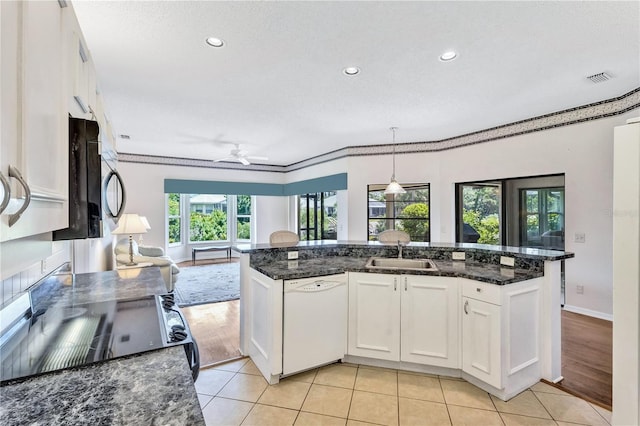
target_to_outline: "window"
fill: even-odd
[[[182,233],[187,231],[189,235],[188,243],[247,240],[251,238],[252,197],[248,195],[202,194],[176,194],[168,194],[169,205],[168,212],[169,245],[177,245],[183,242]]]
[[[252,210],[251,196],[247,195],[238,195],[236,199],[237,201],[237,216],[236,214],[237,219],[236,240],[250,240],[251,234],[251,208]]]
[[[430,195],[429,184],[401,184],[406,191],[406,194],[384,195],[385,184],[368,185],[368,240],[376,240],[379,233],[385,230],[394,229],[405,231],[410,235],[412,241],[430,241],[430,227],[429,200]]]
[[[336,191],[324,192],[304,194],[298,197],[298,233],[301,240],[312,240],[337,239],[337,200]]]
[[[182,241],[181,236],[181,199],[180,194],[174,193],[170,193],[167,198],[168,200],[168,239],[169,245],[178,244]]]
[[[543,247],[564,250],[564,188],[540,188],[536,189],[520,189],[520,202],[521,222],[520,226],[521,234],[520,236],[521,246],[532,247]]]
[[[501,244],[501,200],[502,186],[500,182],[485,182],[481,183],[457,184],[458,200],[458,216],[457,241],[462,242],[486,244]]]
[[[192,194],[188,196],[189,210],[189,242],[216,241],[226,241],[228,233],[227,208],[227,195],[215,194]]]

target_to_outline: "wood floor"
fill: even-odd
[[[214,303],[181,308],[186,317],[191,331],[199,347],[201,368],[241,356],[239,348],[239,333],[240,329],[239,316],[239,300]],[[213,260],[209,259],[196,260],[196,265],[223,263],[228,263],[227,258]],[[191,260],[177,264],[181,268],[191,267]],[[239,258],[232,258],[230,262],[239,262]]]
[[[557,387],[610,410],[612,405],[612,322],[569,312],[562,310],[562,372],[564,379]],[[182,308],[192,332],[198,343],[201,356],[201,365],[205,366],[214,364],[240,356],[239,345],[239,300]],[[226,263],[226,260],[220,260],[209,263]],[[207,261],[198,261],[197,264],[202,264]],[[186,262],[180,266],[188,266]]]
[[[234,301],[222,302],[181,308],[185,315],[191,331],[197,342],[200,354],[202,367],[241,356],[239,349],[239,299]]]
[[[558,384],[560,388],[611,410],[612,398],[612,322],[570,312],[562,311],[562,373],[564,380]]]

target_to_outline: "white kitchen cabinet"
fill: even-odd
[[[458,304],[459,297],[457,279],[434,276],[414,275],[401,275],[401,360],[411,362],[449,368],[459,368],[459,321]]]
[[[244,301],[245,307],[251,313],[248,326],[247,346],[247,353],[260,371],[270,384],[278,383],[282,367],[283,280],[274,280],[253,269],[249,269],[250,273],[248,293]]]
[[[504,399],[510,398],[538,381],[541,376],[541,303],[540,299],[542,278],[501,286],[465,279],[459,279],[461,294],[461,310],[462,334],[461,338],[462,368],[463,372],[480,381],[473,383],[481,387],[486,384],[493,387],[484,389]]]
[[[90,55],[89,51],[76,17],[71,8],[65,17],[64,30],[64,41],[67,52],[66,56],[68,73],[66,75],[67,82],[65,95],[65,99],[68,106],[69,114],[76,118],[90,119],[95,120],[98,118],[96,113],[97,105],[97,85],[95,67]]]
[[[66,49],[64,45],[63,24],[65,13],[69,13],[56,2],[31,2],[0,2],[2,24],[1,91],[2,100],[0,117],[2,145],[2,155],[0,170],[6,178],[10,166],[19,171],[29,189],[23,188],[16,178],[10,178],[12,205],[2,214],[0,224],[0,242],[43,233],[68,226],[68,116],[64,93],[66,89]],[[24,204],[29,194],[32,201],[17,220],[10,220],[10,213]]]
[[[442,367],[459,368],[458,333],[458,295],[456,279],[430,276],[377,274],[371,273],[349,273],[349,322],[348,355],[394,361],[403,361]]]
[[[349,273],[349,305],[348,354],[358,356],[395,361],[400,361],[400,301],[401,293],[399,287],[400,276],[383,274],[363,273]]]
[[[462,335],[462,369],[469,374],[497,388],[502,388],[501,367],[501,317],[500,306],[463,296]]]

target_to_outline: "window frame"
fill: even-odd
[[[182,218],[183,216],[183,194],[177,193],[167,193],[165,199],[166,200],[165,204],[167,209],[166,220],[166,235],[167,247],[174,247],[181,246],[184,242],[184,231],[183,226],[184,222]],[[178,228],[180,235],[180,240],[174,243],[169,242],[170,236],[170,223],[172,219],[177,219],[179,224]],[[177,194],[179,203],[178,210],[179,211],[178,215],[170,215],[169,202],[172,194]]]
[[[337,191],[322,191],[324,192],[307,193],[296,196],[296,212],[297,232],[301,241],[311,241],[332,240],[337,239],[337,228],[336,231],[336,238],[322,238],[330,232],[325,227],[325,199],[332,197],[336,197],[337,203]],[[310,199],[316,200],[313,203],[314,210],[313,221],[313,227],[310,226],[309,217],[311,216],[307,213],[307,219],[304,227],[302,226],[301,215],[303,211],[301,207],[301,199],[306,197],[306,211],[310,211]],[[309,238],[311,229],[315,238]],[[306,232],[305,237],[303,237],[303,231]],[[316,214],[319,210],[320,215]],[[331,214],[327,217],[333,217]]]
[[[375,241],[378,234],[372,234],[369,226],[372,220],[383,220],[386,222],[385,229],[396,229],[398,221],[410,218],[397,215],[397,203],[409,203],[412,201],[396,200],[396,195],[390,194],[385,195],[385,216],[381,217],[374,217],[370,216],[372,207],[370,203],[370,192],[383,192],[388,184],[368,184],[367,189],[367,241]],[[427,190],[428,194],[426,203],[429,211],[425,220],[427,226],[426,239],[418,240],[412,237],[412,241],[429,242],[432,240],[431,233],[431,192],[430,183],[401,183],[401,186],[408,192],[413,190],[418,191],[422,191]],[[390,209],[393,213],[392,217],[386,215]],[[417,199],[411,204],[417,204]]]

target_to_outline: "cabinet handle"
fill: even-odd
[[[31,192],[29,186],[23,178],[19,170],[15,167],[10,165],[9,168],[9,177],[15,178],[21,185],[25,191],[25,199],[23,204],[19,210],[16,213],[9,216],[9,227],[13,226],[20,218],[22,214],[28,207],[31,201]]]
[[[469,303],[468,300],[466,300],[464,306],[464,310],[465,314],[468,314],[468,307]]]
[[[108,216],[114,220],[116,224],[124,212],[124,208],[126,204],[126,193],[125,189],[124,184],[120,175],[116,170],[110,170],[110,171],[104,180],[103,187],[103,199],[108,200],[107,193],[108,186],[112,178],[115,176],[118,184],[121,190],[122,200],[120,205],[116,213],[114,214],[109,205],[107,201],[105,201],[105,210]]]
[[[394,291],[398,290],[397,289],[397,278],[394,278]]]
[[[4,211],[9,203],[10,199],[10,190],[11,190],[9,182],[4,175],[0,171],[0,182],[2,185],[4,193],[2,202],[0,204],[0,214]]]
[[[405,283],[404,288],[406,292],[407,290],[407,277],[405,277],[404,280]]]

